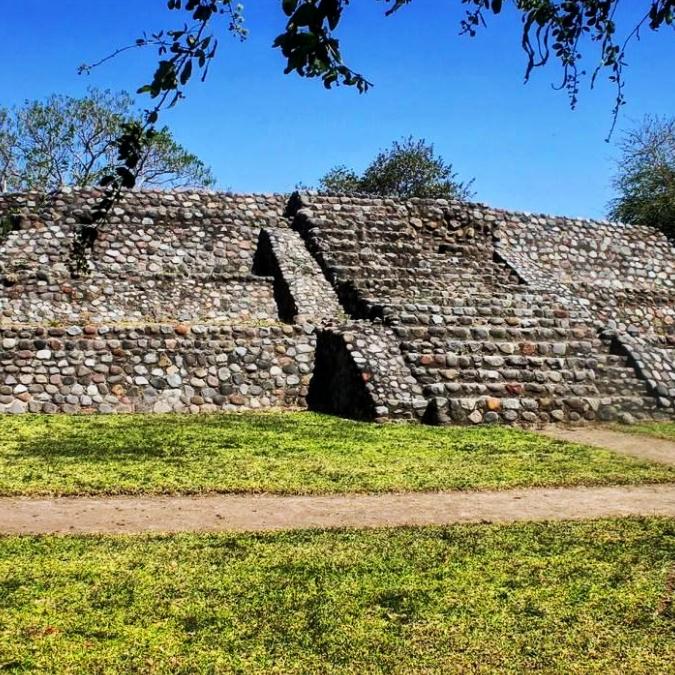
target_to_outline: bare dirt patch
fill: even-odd
[[[456,523],[567,520],[641,515],[675,517],[675,485],[654,485],[589,488],[526,489],[493,492],[405,493],[404,494],[288,497],[267,495],[250,496],[224,495],[161,497],[60,498],[50,499],[0,498],[0,534],[86,533],[129,534],[151,532],[256,531],[304,528],[375,527],[417,525],[444,525]]]

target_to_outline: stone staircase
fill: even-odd
[[[486,231],[453,235],[441,228],[422,233],[404,219],[355,218],[351,210],[325,211],[320,207],[301,214],[294,224],[353,319],[381,322],[390,329],[410,374],[397,372],[399,379],[416,383],[417,403],[409,409],[428,423],[515,423],[532,424],[643,419],[659,414],[658,399],[627,358],[610,339],[602,339],[588,313],[553,284],[540,287],[529,282],[496,251]],[[380,386],[379,401],[387,397]],[[377,368],[370,369],[377,380]],[[388,376],[388,387],[395,378]]]
[[[49,195],[0,195],[0,210],[13,224],[0,240],[0,412],[208,411],[298,405],[365,419],[524,423],[645,418],[675,413],[675,249],[649,229],[513,213],[450,200],[397,199],[316,195],[239,195],[190,192],[125,192],[92,243],[88,276],[72,279],[69,264],[73,233],[88,224],[101,195],[95,190],[65,190]]]
[[[611,353],[610,348],[583,319],[561,306],[544,304],[545,296],[535,305],[530,298],[520,303],[514,293],[509,304],[490,298],[467,298],[462,305],[444,306],[415,306],[417,313],[411,312],[412,306],[403,307],[397,318],[393,313],[388,317],[401,341],[401,349],[412,372],[430,405],[427,421],[545,423],[550,421],[613,420],[627,414],[637,418],[648,416],[657,409],[656,401],[623,356]]]

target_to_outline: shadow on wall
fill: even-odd
[[[375,419],[375,405],[366,387],[361,373],[353,362],[350,352],[346,348],[343,336],[327,331],[320,331],[317,336],[314,371],[309,387],[307,402],[310,410],[357,420],[370,421]]]
[[[265,230],[260,230],[254,258],[252,271],[254,275],[274,278],[274,298],[277,305],[279,319],[286,323],[293,324],[298,313],[298,309],[288,285],[284,278],[273,250],[269,236]]]

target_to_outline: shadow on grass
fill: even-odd
[[[239,414],[218,413],[209,415],[170,414],[143,414],[75,416],[33,416],[6,420],[0,430],[0,450],[9,466],[15,461],[34,459],[44,464],[78,461],[101,464],[113,463],[136,464],[155,460],[174,466],[191,463],[228,462],[250,459],[280,461],[301,457],[310,458],[312,472],[316,473],[321,462],[359,461],[366,467],[376,463],[406,462],[412,457],[443,463],[451,461],[480,463],[498,461],[505,457],[538,465],[551,461],[586,461],[599,451],[508,428],[431,427],[416,425],[378,425],[309,412],[267,412]]]
[[[345,420],[315,416],[309,413],[267,413],[263,414],[220,414],[196,416],[187,414],[48,417],[27,418],[14,429],[6,429],[2,435],[13,442],[16,456],[37,458],[46,461],[62,458],[71,459],[78,458],[94,462],[108,462],[118,460],[143,462],[154,458],[172,462],[179,462],[201,453],[207,456],[222,451],[255,451],[265,454],[270,444],[278,445],[281,439],[297,439],[307,438],[315,441],[318,435],[327,435],[336,440],[345,434]]]

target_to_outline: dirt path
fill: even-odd
[[[561,440],[602,447],[623,454],[665,464],[675,464],[675,442],[643,435],[618,432],[601,427],[564,428],[551,426],[540,431],[544,435]]]
[[[525,489],[496,492],[464,492],[405,494],[326,496],[244,496],[224,495],[160,497],[62,498],[48,499],[0,498],[0,534],[40,533],[126,533],[196,531],[252,531],[303,528],[366,527],[414,525],[443,525],[452,523],[534,521],[641,515],[675,516],[675,485],[590,488]]]

